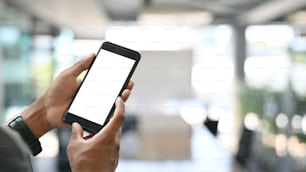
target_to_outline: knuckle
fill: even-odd
[[[124,113],[123,113],[119,115],[118,114],[118,119],[122,124],[125,119]]]

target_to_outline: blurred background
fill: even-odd
[[[1,112],[0,121],[4,122],[18,113],[44,92],[55,76],[61,71],[79,59],[85,57],[92,52],[96,52],[103,41],[111,41],[142,52],[142,60],[133,78],[136,84],[132,95],[126,105],[126,119],[123,126],[121,142],[121,158],[116,172],[245,172],[267,171],[272,172],[306,172],[306,78],[306,0],[123,0],[0,0],[0,108]],[[43,151],[39,156],[33,158],[34,171],[70,171],[65,151],[70,135],[70,129],[58,129],[45,134],[41,139]]]

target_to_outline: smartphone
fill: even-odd
[[[74,122],[78,122],[84,129],[90,133],[96,133],[106,125],[112,116],[115,109],[115,102],[117,97],[121,95],[123,91],[127,86],[141,58],[141,56],[139,52],[124,47],[110,42],[104,42],[99,49],[84,78],[79,88],[73,98],[73,99],[65,112],[63,119],[65,123],[71,124]]]

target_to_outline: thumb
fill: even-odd
[[[104,130],[105,131],[100,133],[103,133],[105,132],[110,133],[116,133],[120,128],[124,120],[125,116],[124,117],[125,109],[125,105],[121,97],[117,97],[115,106],[116,105],[113,117],[110,119],[109,123],[105,126]]]
[[[95,55],[93,52],[92,54],[87,57],[88,58],[82,59],[80,60],[69,68],[69,72],[74,76],[76,77],[82,72],[85,70],[87,70],[90,66],[93,61],[94,57],[95,59]]]
[[[70,140],[74,140],[82,138],[83,134],[83,130],[81,126],[76,122],[75,121],[72,125],[72,129],[71,136]]]

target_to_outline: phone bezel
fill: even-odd
[[[135,60],[135,62],[129,73],[129,74],[124,83],[118,95],[119,97],[127,86],[139,62],[141,57],[140,53],[131,49],[122,46],[109,42],[104,42],[99,49],[88,70],[88,71],[84,77],[83,81],[87,81],[86,80],[87,75],[90,71],[90,70],[94,63],[96,58],[98,55],[101,49],[103,49],[131,59]],[[77,90],[71,102],[65,112],[63,117],[63,121],[66,123],[71,124],[74,122],[78,122],[85,130],[91,133],[96,133],[104,127],[109,121],[112,116],[115,109],[115,101],[113,104],[112,108],[111,108],[103,125],[101,125],[93,121],[88,120],[75,114],[73,114],[69,112],[68,111],[79,91],[82,86],[83,82],[82,82],[78,89]]]

